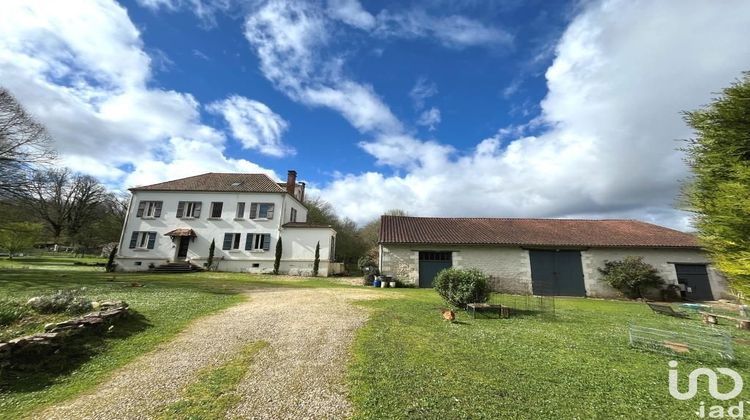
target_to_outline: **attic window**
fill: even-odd
[[[241,185],[243,183],[241,182],[233,182],[231,185],[231,186],[236,187]]]

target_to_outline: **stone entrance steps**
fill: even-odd
[[[194,272],[203,271],[203,269],[197,266],[190,263],[184,262],[175,262],[161,265],[155,267],[150,271],[157,273],[187,273]]]

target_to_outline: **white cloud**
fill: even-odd
[[[286,121],[263,103],[237,95],[233,95],[222,101],[218,101],[208,105],[207,109],[211,112],[222,115],[229,125],[233,137],[239,140],[245,149],[255,149],[264,154],[278,157],[294,153],[294,149],[283,144],[282,135],[289,125]]]
[[[216,14],[220,12],[225,12],[229,10],[235,1],[231,0],[142,0],[136,0],[138,4],[154,11],[165,10],[172,12],[182,9],[190,9],[206,26],[212,26],[216,24]]]
[[[532,123],[550,127],[540,135],[518,138],[508,144],[507,136],[515,131],[506,127],[495,137],[481,141],[473,151],[457,156],[433,143],[430,157],[412,154],[397,160],[398,152],[369,151],[374,154],[391,156],[390,161],[379,156],[381,163],[408,168],[407,173],[390,176],[372,172],[344,175],[317,191],[345,215],[363,223],[390,208],[401,208],[418,215],[551,217],[632,217],[687,229],[688,214],[674,210],[681,182],[688,174],[677,140],[691,136],[679,113],[708,103],[713,93],[728,85],[750,66],[750,44],[746,40],[750,3],[739,0],[721,5],[700,1],[629,2],[616,0],[588,3],[566,30],[556,49],[556,58],[546,74],[549,92],[542,103],[542,116]],[[420,143],[408,142],[402,149],[419,153]]]
[[[416,9],[411,11],[395,13],[385,10],[381,11],[377,16],[376,34],[388,37],[411,38],[433,38],[445,46],[453,48],[461,48],[473,46],[492,46],[507,47],[513,43],[513,36],[508,32],[500,28],[485,25],[480,22],[460,15],[440,16],[432,16],[422,10]]]
[[[421,113],[416,124],[427,127],[431,131],[435,131],[436,127],[441,121],[441,114],[438,108],[433,107]]]
[[[332,17],[352,26],[362,29],[368,30],[373,28],[376,22],[375,17],[364,9],[358,0],[328,0],[328,12]]]
[[[149,87],[152,63],[144,48],[139,32],[130,20],[125,9],[113,1],[28,2],[12,0],[3,2],[3,12],[0,16],[0,80],[32,114],[47,126],[55,141],[63,162],[80,171],[94,175],[113,185],[134,181],[149,182],[194,174],[208,167],[213,171],[232,170],[255,167],[251,162],[223,157],[225,135],[200,121],[200,105],[191,94]],[[200,158],[202,164],[184,164],[186,150],[200,150],[192,159]],[[168,168],[171,172],[153,170],[149,168]]]
[[[411,97],[414,104],[415,108],[420,109],[424,107],[426,99],[430,98],[438,93],[437,85],[433,82],[428,81],[427,77],[421,76],[417,80],[414,86],[409,93],[410,98]]]
[[[369,85],[358,83],[343,75],[340,61],[335,59],[325,59],[320,52],[328,42],[328,22],[322,11],[311,5],[297,2],[271,1],[247,17],[244,34],[260,58],[262,74],[292,99],[308,105],[327,107],[340,113],[355,127],[363,132],[399,132],[402,125]]]

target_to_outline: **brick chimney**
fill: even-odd
[[[293,196],[294,197],[295,196],[296,182],[296,178],[297,174],[295,170],[289,170],[287,179],[286,188],[287,193]]]

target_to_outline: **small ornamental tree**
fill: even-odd
[[[604,267],[598,269],[602,276],[602,280],[625,294],[629,298],[637,298],[641,297],[644,290],[650,287],[658,287],[664,284],[664,280],[659,276],[657,270],[651,265],[643,261],[643,257],[635,256],[627,256],[623,260],[615,261],[605,261]]]
[[[214,255],[215,251],[215,240],[212,239],[212,241],[209,247],[208,255],[206,264],[206,268],[210,271],[213,264]]]
[[[313,270],[313,276],[318,276],[319,267],[320,259],[320,245],[319,240],[316,245],[314,257]]]
[[[282,254],[282,239],[279,235],[276,246],[275,251],[275,258],[274,263],[273,274],[278,275],[279,273],[280,262]]]
[[[487,275],[476,269],[470,269],[448,268],[439,272],[433,283],[433,287],[446,302],[457,307],[464,307],[470,303],[482,303],[489,300],[490,292]]]
[[[118,247],[116,244],[112,249],[109,254],[107,263],[106,264],[106,272],[114,272],[116,264],[115,264],[114,260],[117,252]]]

